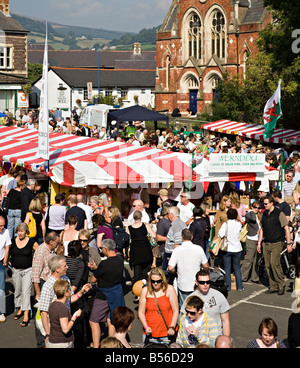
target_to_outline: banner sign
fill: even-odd
[[[264,172],[266,163],[265,158],[265,154],[242,154],[244,153],[232,154],[228,153],[224,154],[220,153],[221,154],[211,154],[209,160],[209,172],[215,173],[230,172]]]
[[[92,82],[87,82],[87,88],[88,96],[88,100],[92,100],[92,88],[93,90]]]
[[[20,108],[29,108],[29,102],[28,95],[23,92],[17,92],[17,107]]]

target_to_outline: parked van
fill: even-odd
[[[108,105],[104,104],[98,104],[94,105],[89,105],[84,108],[81,114],[80,119],[80,124],[84,124],[87,122],[89,126],[92,127],[96,124],[100,130],[103,125],[107,130],[107,119],[108,113],[110,110],[114,110],[113,106]]]

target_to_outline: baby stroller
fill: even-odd
[[[225,284],[225,272],[222,268],[218,267],[210,267],[210,275],[211,287],[219,291],[227,298],[228,294],[227,287]]]
[[[286,276],[291,279],[295,279],[296,275],[296,266],[297,265],[293,264],[293,260],[295,257],[292,253],[296,251],[297,253],[297,249],[291,253],[287,253],[287,248],[281,252],[281,263],[283,271]]]
[[[288,277],[292,279],[296,278],[296,266],[298,262],[299,258],[300,235],[300,215],[298,214],[294,219],[293,223],[291,225],[292,229],[291,234],[293,234],[294,238],[293,240],[297,243],[296,249],[295,249],[290,253],[287,252],[287,249],[284,249],[281,253],[281,262],[284,274]]]

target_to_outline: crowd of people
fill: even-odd
[[[234,347],[235,343],[230,334],[229,304],[226,297],[233,287],[243,293],[245,281],[260,282],[258,263],[263,256],[269,284],[266,293],[285,294],[285,275],[280,260],[282,250],[286,248],[297,270],[294,289],[297,296],[299,269],[298,256],[300,215],[299,200],[299,184],[294,186],[287,197],[282,198],[282,191],[261,186],[258,190],[258,197],[247,212],[239,199],[239,194],[236,189],[222,196],[217,210],[211,215],[211,205],[204,201],[199,205],[192,204],[189,191],[182,191],[178,202],[170,199],[168,189],[161,189],[157,194],[159,198],[157,207],[153,208],[145,190],[140,188],[132,191],[129,211],[124,218],[122,209],[109,203],[112,199],[104,193],[90,197],[88,203],[82,194],[70,194],[66,199],[63,193],[58,193],[53,204],[49,205],[46,193],[41,188],[41,183],[27,177],[26,172],[10,170],[9,181],[2,182],[2,198],[9,198],[6,210],[2,205],[0,221],[0,256],[1,260],[0,319],[5,323],[5,273],[11,271],[14,290],[15,321],[22,318],[21,327],[27,327],[31,319],[35,326],[37,347],[117,347],[130,348],[130,332],[135,314],[125,303],[125,290],[129,283],[138,307],[138,318],[141,325],[141,343],[146,347],[160,345],[185,348],[196,347]],[[259,337],[249,343],[248,347],[300,347],[298,323],[289,323],[288,344],[278,339],[276,321],[264,320],[259,327]],[[217,268],[225,271],[223,284],[220,289],[214,284],[211,272]],[[211,252],[210,248],[216,237],[223,239],[224,246],[217,252]],[[240,235],[243,226],[247,227],[246,238],[241,242]],[[291,317],[297,321],[299,304]],[[127,264],[132,271],[132,276],[128,277]]]
[[[285,272],[280,261],[282,250],[286,249],[291,264],[295,265],[296,273],[294,288],[297,303],[289,320],[288,343],[279,340],[276,322],[268,317],[263,320],[258,329],[260,337],[249,342],[248,347],[299,347],[299,300],[297,291],[300,287],[299,255],[300,233],[300,181],[294,181],[300,170],[300,155],[294,146],[287,145],[279,149],[245,140],[237,136],[233,140],[225,136],[221,138],[210,134],[185,134],[184,129],[174,132],[170,130],[149,131],[139,122],[125,124],[108,132],[103,128],[81,126],[75,108],[71,119],[64,121],[56,111],[49,122],[51,131],[87,136],[103,140],[110,139],[177,152],[196,153],[204,157],[216,153],[266,153],[266,165],[284,169],[284,179],[279,191],[277,183],[254,185],[251,189],[251,201],[248,208],[241,202],[240,193],[250,193],[250,183],[242,191],[233,183],[226,183],[222,189],[215,183],[211,183],[204,197],[193,202],[189,191],[183,190],[175,200],[170,197],[168,189],[160,189],[153,203],[146,189],[122,189],[110,199],[105,192],[87,198],[81,194],[71,194],[67,197],[59,192],[51,205],[41,183],[28,178],[25,171],[11,167],[1,187],[0,240],[0,321],[6,321],[5,286],[6,272],[11,272],[14,288],[15,321],[22,318],[21,327],[27,327],[30,321],[34,321],[37,347],[91,347],[95,348],[110,347],[130,348],[130,332],[135,316],[141,324],[141,341],[144,347],[154,347],[159,344],[166,347],[197,348],[236,347],[230,333],[229,304],[226,297],[233,288],[243,293],[245,281],[260,283],[262,264],[268,281],[267,294],[276,293],[282,296],[285,292]],[[17,119],[8,120],[4,124],[32,129],[37,129],[38,116],[33,110]],[[138,315],[126,306],[124,294],[129,283],[138,305]],[[212,275],[216,268],[223,271],[223,283],[220,288],[215,285]],[[211,248],[218,239],[221,247],[216,251]],[[132,276],[128,278],[127,265],[132,270]]]

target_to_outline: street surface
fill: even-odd
[[[231,333],[237,348],[245,348],[248,342],[254,338],[258,337],[258,327],[262,319],[267,316],[273,318],[278,326],[278,338],[284,341],[287,337],[287,331],[288,319],[291,313],[291,307],[294,300],[292,297],[292,279],[286,279],[286,291],[284,295],[280,296],[276,294],[265,295],[266,287],[261,284],[255,284],[251,282],[244,283],[244,292],[239,292],[232,290],[229,292],[228,299],[231,309],[230,313]],[[13,320],[14,313],[13,306],[13,287],[11,282],[11,278],[7,277],[7,317],[6,322],[0,324],[0,348],[36,348],[34,325],[33,321],[26,327],[20,327],[21,320]],[[142,347],[142,327],[138,319],[137,314],[138,304],[134,304],[134,294],[130,291],[125,295],[126,305],[135,312],[135,318],[130,335],[131,343],[132,347]]]

